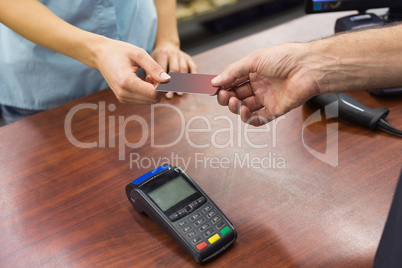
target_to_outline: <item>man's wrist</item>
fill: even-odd
[[[306,65],[310,76],[315,82],[317,86],[319,94],[322,94],[339,91],[340,88],[346,89],[351,78],[348,72],[344,71],[348,69],[345,64],[341,56],[343,54],[338,51],[337,46],[332,40],[326,39],[305,43],[305,57],[307,61]]]

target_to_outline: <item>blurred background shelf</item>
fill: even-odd
[[[178,20],[179,27],[182,27],[190,23],[202,23],[221,18],[231,14],[251,8],[259,5],[277,1],[278,0],[191,0],[179,0],[177,4],[177,11],[176,13]]]
[[[295,18],[304,15],[303,6],[303,0],[178,0],[176,16],[177,14],[179,32],[182,50],[191,55],[197,54],[207,50],[274,26]]]

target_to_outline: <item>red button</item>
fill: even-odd
[[[200,243],[200,244],[195,247],[200,251],[207,247],[207,243],[205,242],[204,242]]]

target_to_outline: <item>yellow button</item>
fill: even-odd
[[[215,235],[208,239],[208,241],[212,244],[221,238],[220,237],[218,234],[215,234]]]

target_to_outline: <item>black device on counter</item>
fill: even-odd
[[[335,24],[335,33],[352,30],[356,30],[373,27],[377,26],[381,26],[385,24],[383,20],[378,16],[376,14],[370,13],[364,13],[362,14],[351,15],[337,19],[336,23]]]
[[[399,0],[305,0],[305,12],[308,14],[315,13],[332,12],[339,11],[356,10],[362,13],[369,9],[382,8],[387,8],[396,9],[402,7],[402,2]]]
[[[234,243],[237,237],[237,233],[232,224],[218,207],[196,183],[180,168],[169,165],[163,165],[143,175],[133,181],[126,186],[126,193],[129,200],[136,210],[140,212],[144,212],[163,230],[188,254],[198,263],[203,263],[213,258]]]
[[[338,109],[339,117],[343,119],[365,127],[373,130],[378,128],[379,129],[394,135],[397,136],[402,137],[402,131],[390,125],[385,119],[389,112],[388,108],[378,108],[372,109],[364,105],[352,98],[343,93],[329,93],[325,94],[318,95],[314,97],[307,101],[307,105],[308,104],[322,108],[334,102],[338,102]]]

